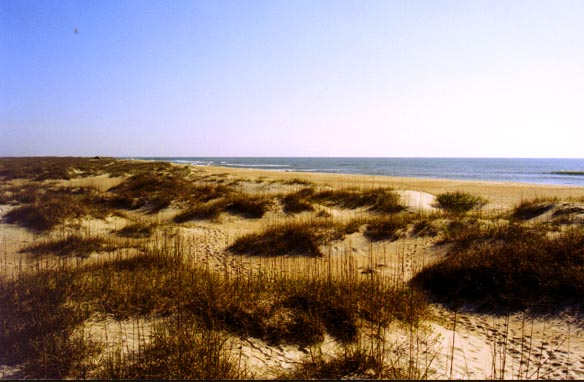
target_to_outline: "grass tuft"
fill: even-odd
[[[153,233],[156,226],[155,224],[148,224],[141,222],[136,223],[127,225],[127,226],[117,231],[116,234],[119,236],[129,238],[146,238],[152,236]]]
[[[329,205],[338,206],[344,208],[354,209],[362,207],[368,207],[370,211],[382,213],[394,213],[402,211],[405,208],[399,204],[400,197],[390,189],[378,188],[364,191],[356,190],[333,190],[323,191],[316,193],[312,196],[312,200]]]
[[[48,254],[52,254],[63,257],[73,256],[78,257],[88,257],[92,252],[106,251],[110,251],[114,249],[106,244],[106,242],[101,238],[97,237],[85,238],[75,234],[60,240],[49,240],[22,249],[21,252],[28,252],[35,256],[39,256]]]
[[[385,240],[394,241],[399,239],[400,235],[405,233],[405,231],[412,219],[409,215],[403,215],[395,216],[391,215],[388,217],[379,217],[371,219],[368,223],[364,235],[372,241],[378,241]]]
[[[519,220],[528,220],[534,218],[543,214],[550,210],[554,207],[554,203],[544,199],[534,199],[532,200],[524,200],[513,210],[512,214],[512,218]]]
[[[483,207],[488,201],[480,196],[476,196],[465,192],[456,191],[458,192],[450,192],[439,194],[436,198],[439,207],[449,212],[457,214],[467,212],[473,209]]]
[[[245,235],[237,239],[228,249],[234,253],[261,256],[302,255],[312,257],[323,256],[319,247],[332,240],[337,240],[342,238],[343,234],[339,226],[327,221],[313,221],[311,222],[300,222],[286,223],[270,227],[259,233],[253,233]]]
[[[473,227],[473,240],[467,239],[464,250],[457,249],[443,261],[425,269],[414,278],[413,283],[428,291],[437,299],[444,302],[454,302],[458,304],[472,304],[487,310],[509,310],[514,311],[527,308],[538,310],[552,309],[566,303],[583,301],[584,295],[584,230],[572,230],[555,237],[548,237],[542,230],[525,228],[513,225],[485,228]]]
[[[207,329],[189,321],[183,322],[176,318],[163,325],[158,325],[155,329],[153,340],[138,352],[130,357],[112,356],[106,359],[105,364],[99,378],[108,380],[115,379],[137,379],[144,380],[165,378],[164,379],[214,380],[235,379],[245,378],[245,374],[239,370],[235,357],[229,354],[230,349],[229,338],[225,333]]]

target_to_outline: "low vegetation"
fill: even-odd
[[[455,192],[448,192],[440,194],[436,197],[436,199],[438,206],[448,212],[458,214],[467,212],[474,209],[483,207],[487,202],[487,200],[481,197],[464,192],[457,191]]]
[[[104,202],[98,192],[90,188],[78,188],[74,189],[54,188],[48,188],[42,192],[29,193],[30,197],[25,204],[21,204],[7,213],[4,217],[4,221],[10,224],[16,224],[25,228],[38,232],[43,232],[64,223],[69,219],[78,219],[86,216],[90,216],[98,218],[103,218],[112,214],[113,212]],[[26,190],[27,194],[31,191]]]
[[[412,365],[409,367],[400,367],[389,362],[382,353],[379,348],[372,346],[366,346],[363,342],[345,347],[344,351],[332,358],[326,358],[321,354],[308,358],[294,369],[291,371],[282,375],[279,379],[309,380],[396,380],[427,379],[429,376],[428,370],[422,371],[417,369]]]
[[[484,206],[486,199],[461,192],[441,194],[436,201],[448,214],[415,214],[403,211],[398,195],[390,189],[326,189],[300,179],[262,184],[273,188],[264,194],[249,193],[250,181],[237,184],[227,175],[205,175],[164,163],[119,161],[109,158],[10,158],[0,160],[0,204],[10,205],[3,221],[33,230],[33,243],[20,250],[31,265],[0,274],[0,365],[18,366],[21,378],[176,379],[243,379],[253,377],[242,365],[240,346],[252,337],[273,346],[292,345],[307,351],[306,357],[280,378],[307,379],[412,379],[430,376],[412,360],[419,355],[385,348],[384,330],[409,327],[410,341],[428,316],[428,299],[452,306],[506,313],[519,310],[548,311],[570,304],[580,308],[584,297],[584,230],[571,220],[569,225],[537,224],[525,221],[554,209],[553,216],[571,216],[583,210],[573,203],[560,208],[550,199],[525,200],[514,209],[495,216],[465,213]],[[426,237],[415,245],[431,242],[449,253],[431,266],[416,265],[420,270],[409,283],[398,271],[384,272],[385,261],[374,261],[376,247],[400,247],[369,242],[392,241],[405,237]],[[200,219],[217,219],[224,214],[259,220],[245,226],[262,228],[233,239],[224,252],[224,239],[216,248],[221,254],[209,262],[208,243],[201,247],[187,230],[160,228]],[[148,321],[152,324],[134,351],[98,341],[85,333],[94,322],[134,323]],[[117,187],[102,192],[90,187],[67,187],[52,181],[105,174],[124,177]],[[128,224],[99,230],[99,235],[78,227],[82,218],[105,218],[119,213]],[[370,264],[356,266],[352,253],[364,244],[370,248]],[[332,337],[341,350],[333,355],[315,352],[326,336]],[[174,219],[165,214],[148,215],[170,207],[180,210]],[[200,233],[209,227],[201,222]]]
[[[476,226],[470,229],[471,234],[459,237],[459,243],[465,243],[464,250],[455,250],[443,261],[425,269],[414,278],[414,284],[428,291],[438,300],[458,304],[470,304],[486,310],[518,310],[529,308],[536,310],[549,310],[566,303],[581,302],[584,296],[584,231],[580,229],[570,231],[551,237],[538,228],[527,228],[513,224],[487,228]]]
[[[547,212],[553,208],[556,201],[545,199],[537,198],[532,200],[525,200],[520,203],[513,211],[511,215],[513,219],[522,220],[528,220],[539,216]]]
[[[138,222],[136,223],[130,224],[123,228],[115,232],[119,236],[129,238],[148,238],[153,234],[157,224],[150,224],[142,222]]]
[[[340,190],[332,190],[316,192],[311,195],[311,200],[327,205],[353,209],[363,207],[367,207],[371,212],[388,213],[395,213],[405,209],[399,203],[399,196],[390,189],[378,188],[377,189],[361,190],[350,189]]]
[[[240,193],[231,193],[227,196],[204,202],[200,202],[196,201],[191,203],[189,207],[177,215],[174,219],[175,222],[182,223],[192,220],[217,219],[221,213],[226,212],[246,218],[255,219],[261,218],[271,207],[273,203],[272,199],[266,196],[253,196],[238,192]]]
[[[311,189],[304,189],[297,192],[291,193],[284,196],[281,199],[282,208],[285,213],[292,214],[308,211],[314,211],[314,206],[310,201],[310,197],[314,191]]]
[[[101,371],[98,375],[98,379],[113,380],[136,380],[167,379],[176,380],[194,379],[211,380],[221,380],[246,379],[246,373],[239,369],[236,357],[230,351],[229,337],[225,333],[207,329],[190,320],[182,323],[179,318],[172,318],[154,328],[154,339],[144,346],[142,350],[132,358],[110,355],[105,361]]]
[[[369,220],[364,235],[372,241],[377,241],[386,240],[393,241],[397,240],[400,236],[405,234],[405,232],[412,220],[411,215],[389,215],[391,216],[377,217]]]
[[[0,163],[0,178],[6,181],[17,179],[24,179],[40,181],[47,180],[68,180],[77,177],[97,176],[98,175],[108,174],[113,177],[126,175],[130,173],[139,173],[158,172],[172,169],[172,165],[167,162],[141,161],[143,162],[118,160],[113,158],[103,157],[86,158],[76,157],[23,157],[21,158],[1,158]]]
[[[344,235],[343,228],[340,224],[335,224],[329,220],[313,220],[313,221],[285,223],[269,227],[258,233],[253,233],[245,235],[237,239],[228,249],[234,253],[241,254],[265,256],[297,255],[301,255],[313,257],[323,255],[319,247],[332,241],[341,239]]]
[[[158,378],[162,376],[193,379],[204,378],[231,378],[246,377],[233,361],[227,339],[235,336],[260,338],[272,344],[287,343],[308,346],[323,340],[324,334],[328,333],[342,343],[351,343],[357,339],[360,319],[384,326],[398,319],[414,326],[427,313],[423,296],[411,289],[401,289],[378,278],[360,278],[353,275],[336,278],[324,271],[316,273],[294,273],[286,276],[277,271],[244,277],[229,277],[194,264],[189,265],[183,261],[184,253],[180,245],[170,242],[157,249],[145,249],[144,253],[86,265],[67,266],[24,274],[14,280],[0,278],[0,311],[4,320],[0,332],[0,362],[10,365],[23,364],[26,376],[48,378],[80,377],[90,375],[106,378]],[[100,348],[78,334],[83,322],[94,316],[114,316],[118,321],[140,317],[165,317],[154,333],[154,340],[127,357],[112,352],[95,367],[88,361]]]
[[[82,237],[76,233],[63,239],[58,240],[50,239],[24,248],[21,252],[25,252],[30,253],[34,256],[38,256],[50,254],[62,257],[68,257],[72,256],[77,257],[87,257],[94,252],[107,251],[112,251],[113,247],[107,244],[104,239],[97,237]]]

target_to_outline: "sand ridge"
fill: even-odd
[[[427,361],[432,378],[443,379],[584,379],[584,327],[576,313],[568,312],[552,317],[531,317],[521,313],[504,316],[466,312],[453,312],[439,305],[432,305],[432,318],[427,323],[427,331],[420,331],[416,344],[424,344],[426,352],[434,352],[435,358]],[[438,211],[434,197],[442,191],[462,190],[488,197],[493,211],[508,209],[526,198],[541,196],[563,198],[584,198],[584,188],[481,182],[468,182],[328,174],[285,173],[272,171],[186,166],[190,170],[220,179],[239,180],[239,188],[274,194],[302,189],[304,184],[260,183],[254,181],[260,178],[275,181],[306,180],[322,187],[393,187],[409,211],[416,213],[434,213]],[[189,261],[204,264],[214,271],[235,274],[243,274],[274,265],[285,264],[287,269],[305,266],[304,260],[293,257],[269,259],[233,255],[227,248],[238,237],[284,220],[299,219],[273,210],[264,219],[254,220],[225,214],[215,221],[202,220],[168,227],[188,249]],[[323,249],[325,258],[315,260],[317,266],[334,266],[335,262],[351,261],[361,277],[369,277],[372,273],[406,282],[423,268],[445,256],[447,248],[437,246],[432,238],[403,237],[396,241],[372,243],[365,238],[362,229]],[[272,346],[258,339],[234,340],[233,351],[238,354],[240,361],[257,378],[271,378],[301,362],[311,350],[290,346]],[[0,234],[3,261],[2,268],[5,275],[27,266],[29,258],[19,250],[35,241],[35,235],[13,225],[1,223]],[[76,225],[93,234],[108,235],[137,219],[154,223],[169,221],[179,210],[172,207],[155,214],[146,214],[140,211],[128,211],[125,216],[110,217],[106,219],[81,219]],[[87,323],[83,333],[97,340],[103,339],[106,332],[112,334],[105,342],[120,341],[129,349],[137,345],[129,333],[135,333],[131,325],[141,325],[143,338],[148,338],[151,323],[113,322],[97,319]],[[120,183],[122,178],[111,179],[104,175],[84,180],[62,181],[60,185],[70,187],[91,186],[103,192]],[[387,340],[391,349],[414,344],[406,329],[397,326]],[[359,216],[360,212],[327,207],[322,209],[341,220]],[[318,347],[324,353],[340,351],[339,344],[328,336]],[[0,376],[6,378],[15,375],[13,369],[2,368]],[[3,217],[13,206],[0,206]],[[570,206],[558,205],[554,211]]]

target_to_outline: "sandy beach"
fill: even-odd
[[[507,221],[521,203],[527,201],[544,204],[541,212],[520,221],[523,226],[537,225],[557,234],[569,229],[581,229],[584,220],[584,188],[563,186],[306,173],[176,165],[149,172],[159,179],[175,177],[205,190],[207,196],[223,187],[236,194],[268,201],[260,216],[236,209],[239,199],[223,204],[202,197],[202,206],[222,208],[212,215],[184,215],[193,204],[178,193],[159,208],[153,209],[147,192],[139,194],[128,181],[135,173],[132,167],[137,161],[118,173],[108,173],[108,166],[93,164],[90,170],[79,167],[71,179],[34,180],[30,178],[4,179],[2,187],[0,237],[1,269],[5,289],[10,282],[54,267],[100,267],[171,243],[180,247],[184,262],[207,270],[228,280],[265,275],[285,274],[286,280],[303,275],[322,275],[358,283],[371,279],[386,285],[408,285],[419,273],[449,257],[455,244],[446,241],[444,228],[457,219],[468,224]],[[544,313],[521,309],[504,313],[494,310],[481,311],[466,303],[457,309],[430,296],[425,313],[414,321],[394,319],[381,329],[363,315],[356,318],[358,330],[354,343],[380,345],[377,356],[396,367],[415,364],[417,373],[404,375],[436,379],[584,379],[584,327],[579,307],[563,303]],[[274,340],[266,335],[243,335],[226,323],[226,349],[247,378],[266,379],[299,374],[287,374],[318,354],[324,360],[346,353],[348,348],[329,327],[320,339],[310,344]],[[82,361],[87,374],[63,374],[56,377],[100,377],[107,354],[130,357],[140,351],[156,337],[156,327],[173,316],[155,307],[146,313],[139,310],[126,315],[96,310],[74,326],[70,334],[100,344],[99,351]],[[318,243],[319,256],[305,256],[300,253],[273,255],[238,254],[232,249],[239,238],[285,224],[311,224],[315,221],[356,226],[338,236]],[[74,193],[81,189],[92,189],[90,196],[117,206],[99,214],[81,212],[43,230],[27,228],[22,221],[9,218],[9,214],[29,202],[17,191],[34,182],[39,201],[45,187]],[[325,198],[327,191],[350,190],[354,193],[387,188],[395,194],[406,222],[391,238],[371,239],[370,227],[386,213],[373,211],[375,205],[332,202]],[[83,254],[58,253],[51,249],[36,253],[33,246],[77,234],[102,240],[101,245]],[[448,213],[437,201],[437,195],[462,191],[482,198],[486,205],[455,216]],[[25,365],[5,356],[0,376],[9,379],[30,376]],[[286,211],[285,196],[312,189],[304,198],[311,203],[310,208],[297,212]],[[120,231],[138,223],[149,228],[148,235],[122,237]],[[352,378],[377,377],[377,369],[371,367],[343,377]],[[285,320],[292,308],[288,307],[270,319]],[[124,192],[133,197],[129,202],[120,195]],[[256,305],[269,302],[259,300],[248,302]],[[421,235],[419,226],[426,229],[430,233]]]

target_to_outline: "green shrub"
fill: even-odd
[[[473,195],[468,193],[462,192],[456,191],[458,192],[449,192],[438,195],[436,199],[437,202],[440,207],[449,212],[456,213],[464,213],[469,211],[475,208],[480,208],[486,204],[487,200],[481,197]]]

